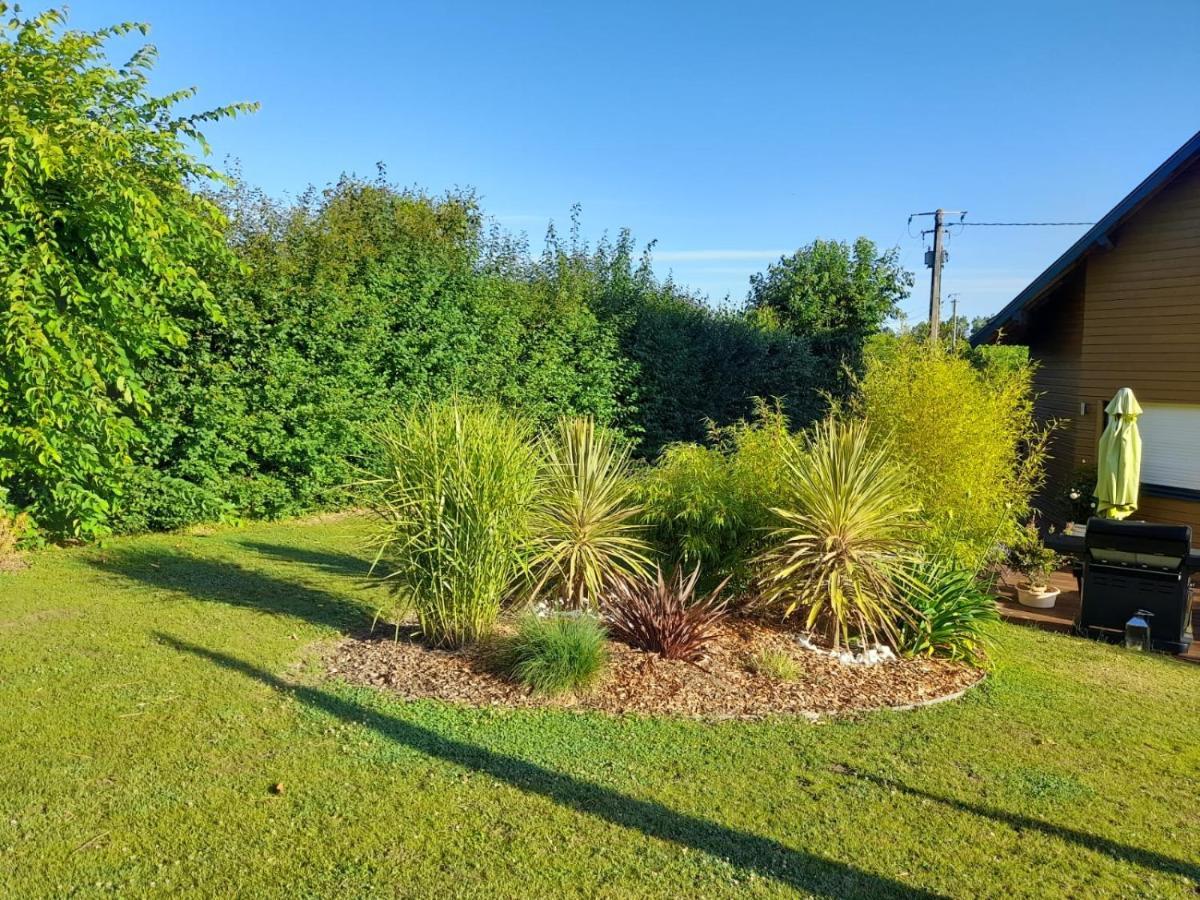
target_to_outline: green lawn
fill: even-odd
[[[276,524],[199,536],[164,535],[111,542],[110,547],[38,553],[32,570],[0,578],[0,892],[7,896],[136,895],[310,896],[765,895],[1195,895],[1200,881],[1200,667],[1007,626],[992,679],[959,702],[919,711],[821,723],[787,720],[751,724],[606,718],[560,711],[489,712],[396,702],[373,691],[315,680],[314,647],[370,620],[372,593],[362,587],[361,523],[346,520],[321,524]]]

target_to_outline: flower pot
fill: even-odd
[[[1045,609],[1052,608],[1060,592],[1058,589],[1041,586],[1027,585],[1018,586],[1017,592],[1019,604],[1030,608]]]

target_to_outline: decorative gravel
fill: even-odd
[[[964,664],[938,659],[901,659],[870,666],[846,665],[823,653],[804,649],[792,631],[742,619],[732,621],[699,662],[665,660],[614,641],[609,643],[610,664],[598,683],[584,694],[544,698],[494,672],[488,647],[475,646],[453,651],[433,649],[401,631],[398,641],[392,629],[342,641],[325,659],[328,676],[386,689],[408,700],[433,699],[461,705],[524,708],[551,707],[593,710],[611,714],[671,715],[707,719],[756,719],[774,715],[825,716],[885,708],[906,708],[954,698],[982,680],[982,672]],[[787,682],[748,671],[747,660],[757,652],[770,649],[784,652],[797,663],[798,677]]]

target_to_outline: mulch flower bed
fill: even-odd
[[[812,717],[882,708],[903,708],[955,697],[982,679],[982,672],[964,664],[938,659],[902,659],[870,666],[848,665],[800,646],[793,631],[748,620],[733,620],[697,663],[673,661],[611,641],[609,667],[598,683],[584,694],[545,698],[495,672],[486,647],[476,646],[452,651],[433,649],[402,633],[397,641],[391,628],[340,642],[325,660],[328,676],[383,688],[410,700],[431,699],[470,706],[527,708],[552,707],[593,710],[611,714],[673,715],[707,719],[753,719],[780,714]],[[748,671],[746,661],[753,653],[770,649],[786,652],[798,665],[799,677],[787,682]]]

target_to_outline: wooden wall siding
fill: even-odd
[[[1064,284],[1031,317],[1028,341],[1032,358],[1039,363],[1034,377],[1035,407],[1038,418],[1044,422],[1055,420],[1058,424],[1051,441],[1046,484],[1036,501],[1039,509],[1052,519],[1059,520],[1068,517],[1060,499],[1079,464],[1079,456],[1088,443],[1079,434],[1080,371],[1085,301],[1085,278],[1082,270]]]
[[[1144,495],[1139,497],[1139,509],[1134,518],[1156,521],[1186,524],[1193,528],[1193,545],[1200,544],[1200,503],[1177,499],[1154,497]]]
[[[1088,401],[1089,416],[1075,423],[1074,455],[1079,460],[1093,456],[1103,421],[1103,406],[1119,387],[1130,386],[1142,402],[1200,404],[1200,164],[1192,164],[1113,235],[1114,249],[1089,255],[1085,264],[1086,297],[1082,318],[1082,339],[1076,401]],[[1200,503],[1142,495],[1138,518],[1189,523],[1200,541]]]
[[[1089,255],[1086,265],[1087,302],[1084,326],[1080,388],[1085,399],[1096,401],[1111,396],[1118,388],[1128,385],[1143,402],[1200,403],[1200,165],[1192,164],[1113,235],[1114,249]]]

